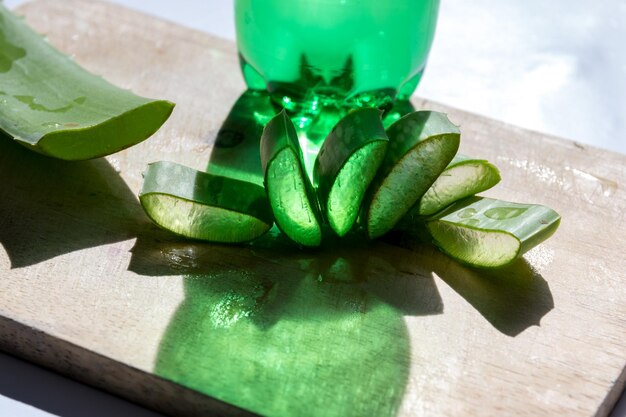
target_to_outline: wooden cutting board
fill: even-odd
[[[522,202],[550,205],[563,215],[562,226],[555,236],[508,270],[488,274],[462,267],[431,248],[380,243],[306,253],[284,246],[250,249],[177,240],[149,223],[136,198],[147,162],[169,159],[198,169],[205,168],[218,130],[243,88],[234,44],[115,6],[93,1],[39,0],[20,8],[28,23],[89,70],[143,95],[176,101],[175,113],[158,134],[136,147],[104,159],[68,164],[36,155],[6,139],[0,139],[0,349],[172,415],[245,414],[244,409],[266,415],[445,416],[459,415],[574,416],[606,416],[624,387],[626,358],[626,157],[522,129],[415,98],[416,107],[446,111],[462,130],[462,152],[491,160],[500,167],[504,181],[487,195]]]

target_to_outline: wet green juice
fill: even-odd
[[[249,88],[269,91],[273,99],[288,109],[314,113],[322,106],[334,105],[349,108],[365,106],[389,107],[396,98],[406,98],[415,90],[423,72],[435,30],[439,0],[235,0],[235,15],[238,45],[243,75]]]

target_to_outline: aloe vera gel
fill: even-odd
[[[387,129],[390,145],[378,175],[367,214],[367,230],[371,238],[380,237],[392,229],[419,200],[440,175],[456,154],[460,141],[460,131],[444,114],[430,111],[420,111],[409,114],[395,122]]]
[[[318,192],[323,210],[330,226],[338,236],[344,236],[353,226],[357,218],[365,193],[376,174],[385,156],[389,140],[385,132],[381,119],[381,112],[372,108],[354,110],[341,120],[332,130],[326,139],[317,157],[315,168],[315,175],[318,185]]]
[[[427,226],[435,244],[445,252],[459,261],[475,266],[486,267],[500,267],[508,264],[552,235],[556,230],[560,222],[560,216],[553,210],[542,205],[522,204],[486,198],[471,197],[454,204],[428,221]]]
[[[214,175],[202,172],[171,162],[158,162],[149,165],[144,175],[144,182],[139,198],[145,212],[156,224],[177,234],[185,237],[223,243],[235,243],[249,241],[267,232],[273,224],[273,220],[268,202],[263,188],[255,184],[227,177]]]
[[[304,246],[319,246],[322,238],[322,233],[317,198],[304,168],[304,162],[295,127],[284,110],[268,122],[261,138],[261,161],[264,173],[264,182],[267,193],[278,227],[290,238],[295,242]]]

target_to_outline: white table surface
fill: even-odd
[[[626,0],[609,0],[600,2],[593,0],[531,0],[523,2],[516,0],[443,0],[441,7],[437,33],[426,72],[417,91],[420,96],[516,125],[626,154],[626,23]],[[159,414],[7,355],[0,353],[0,416],[30,417],[121,416],[153,417]],[[231,40],[235,39],[232,0],[111,0],[117,3]],[[623,395],[611,417],[626,417],[626,395]],[[4,0],[9,8],[15,7],[27,0]]]

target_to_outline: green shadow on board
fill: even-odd
[[[372,257],[372,247],[328,250],[321,253],[304,253],[288,247],[279,237],[269,235],[264,240],[265,248],[240,248],[189,243],[165,243],[160,250],[155,248],[148,268],[153,270],[158,265],[171,273],[180,273],[181,263],[196,271],[184,273],[185,298],[172,318],[160,345],[155,372],[159,375],[220,400],[259,414],[272,416],[395,416],[403,399],[410,369],[410,343],[404,316],[438,314],[442,312],[442,304],[432,277],[424,273],[403,253],[388,245],[380,244]]]

